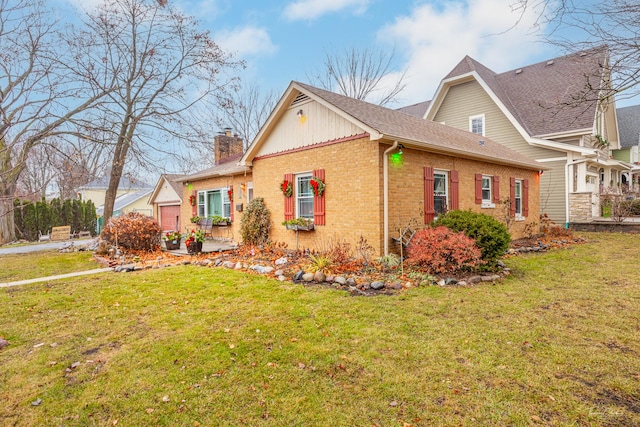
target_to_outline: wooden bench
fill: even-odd
[[[80,232],[76,234],[78,234],[78,238],[84,238],[91,237],[91,233],[88,231],[80,231]]]
[[[57,241],[68,240],[70,239],[71,231],[71,226],[60,226],[56,227],[53,227],[50,234],[50,240],[53,241]]]

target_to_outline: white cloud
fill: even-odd
[[[278,50],[276,45],[272,42],[268,32],[263,28],[246,26],[248,27],[238,28],[214,33],[214,39],[219,46],[228,51],[237,55],[241,58],[253,56],[260,56],[273,54]]]
[[[532,56],[544,50],[545,46],[536,43],[537,37],[530,30],[535,21],[535,11],[529,11],[518,21],[518,14],[513,12],[510,6],[514,0],[470,0],[466,2],[445,2],[443,7],[437,8],[430,4],[417,5],[410,15],[397,18],[394,23],[385,27],[379,31],[378,36],[381,40],[390,41],[396,45],[398,53],[406,56],[407,87],[403,94],[405,105],[431,99],[441,80],[466,54],[496,72],[500,72],[523,65],[529,64]]]
[[[368,6],[369,0],[299,0],[285,6],[284,16],[291,21],[300,20],[312,20],[328,13],[336,12],[348,8],[355,8],[355,14],[363,13]]]

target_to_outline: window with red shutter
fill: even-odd
[[[429,224],[435,218],[434,199],[434,169],[431,167],[424,167],[424,223]]]
[[[450,170],[450,205],[449,210],[455,210],[459,209],[459,174],[457,170]]]
[[[322,195],[318,196],[314,195],[314,206],[313,210],[314,216],[314,225],[326,225],[325,210],[325,202],[326,188],[325,191]],[[324,169],[318,169],[313,171],[313,177],[322,180],[326,186],[325,177],[325,173]]]

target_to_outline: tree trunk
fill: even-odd
[[[0,243],[4,244],[15,241],[15,228],[13,206],[13,195],[0,194]]]
[[[113,214],[114,210],[114,206],[120,180],[121,179],[126,159],[133,135],[135,131],[136,121],[130,118],[128,114],[126,119],[122,125],[118,141],[115,148],[108,188],[105,194],[105,198],[103,214],[103,226],[105,226]]]

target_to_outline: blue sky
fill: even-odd
[[[398,73],[406,72],[407,87],[396,107],[431,99],[441,79],[467,54],[498,73],[564,54],[560,49],[541,41],[542,28],[533,28],[537,15],[535,10],[530,10],[518,20],[519,14],[511,9],[516,0],[460,0],[456,1],[424,0],[168,0],[171,4],[198,18],[204,27],[210,30],[217,43],[247,62],[247,68],[241,76],[245,82],[257,85],[265,91],[275,91],[279,97],[291,80],[309,82],[308,76],[321,71],[325,52],[340,52],[346,49],[379,49],[387,51],[395,50],[396,62],[393,70]],[[86,7],[100,0],[61,0]]]

